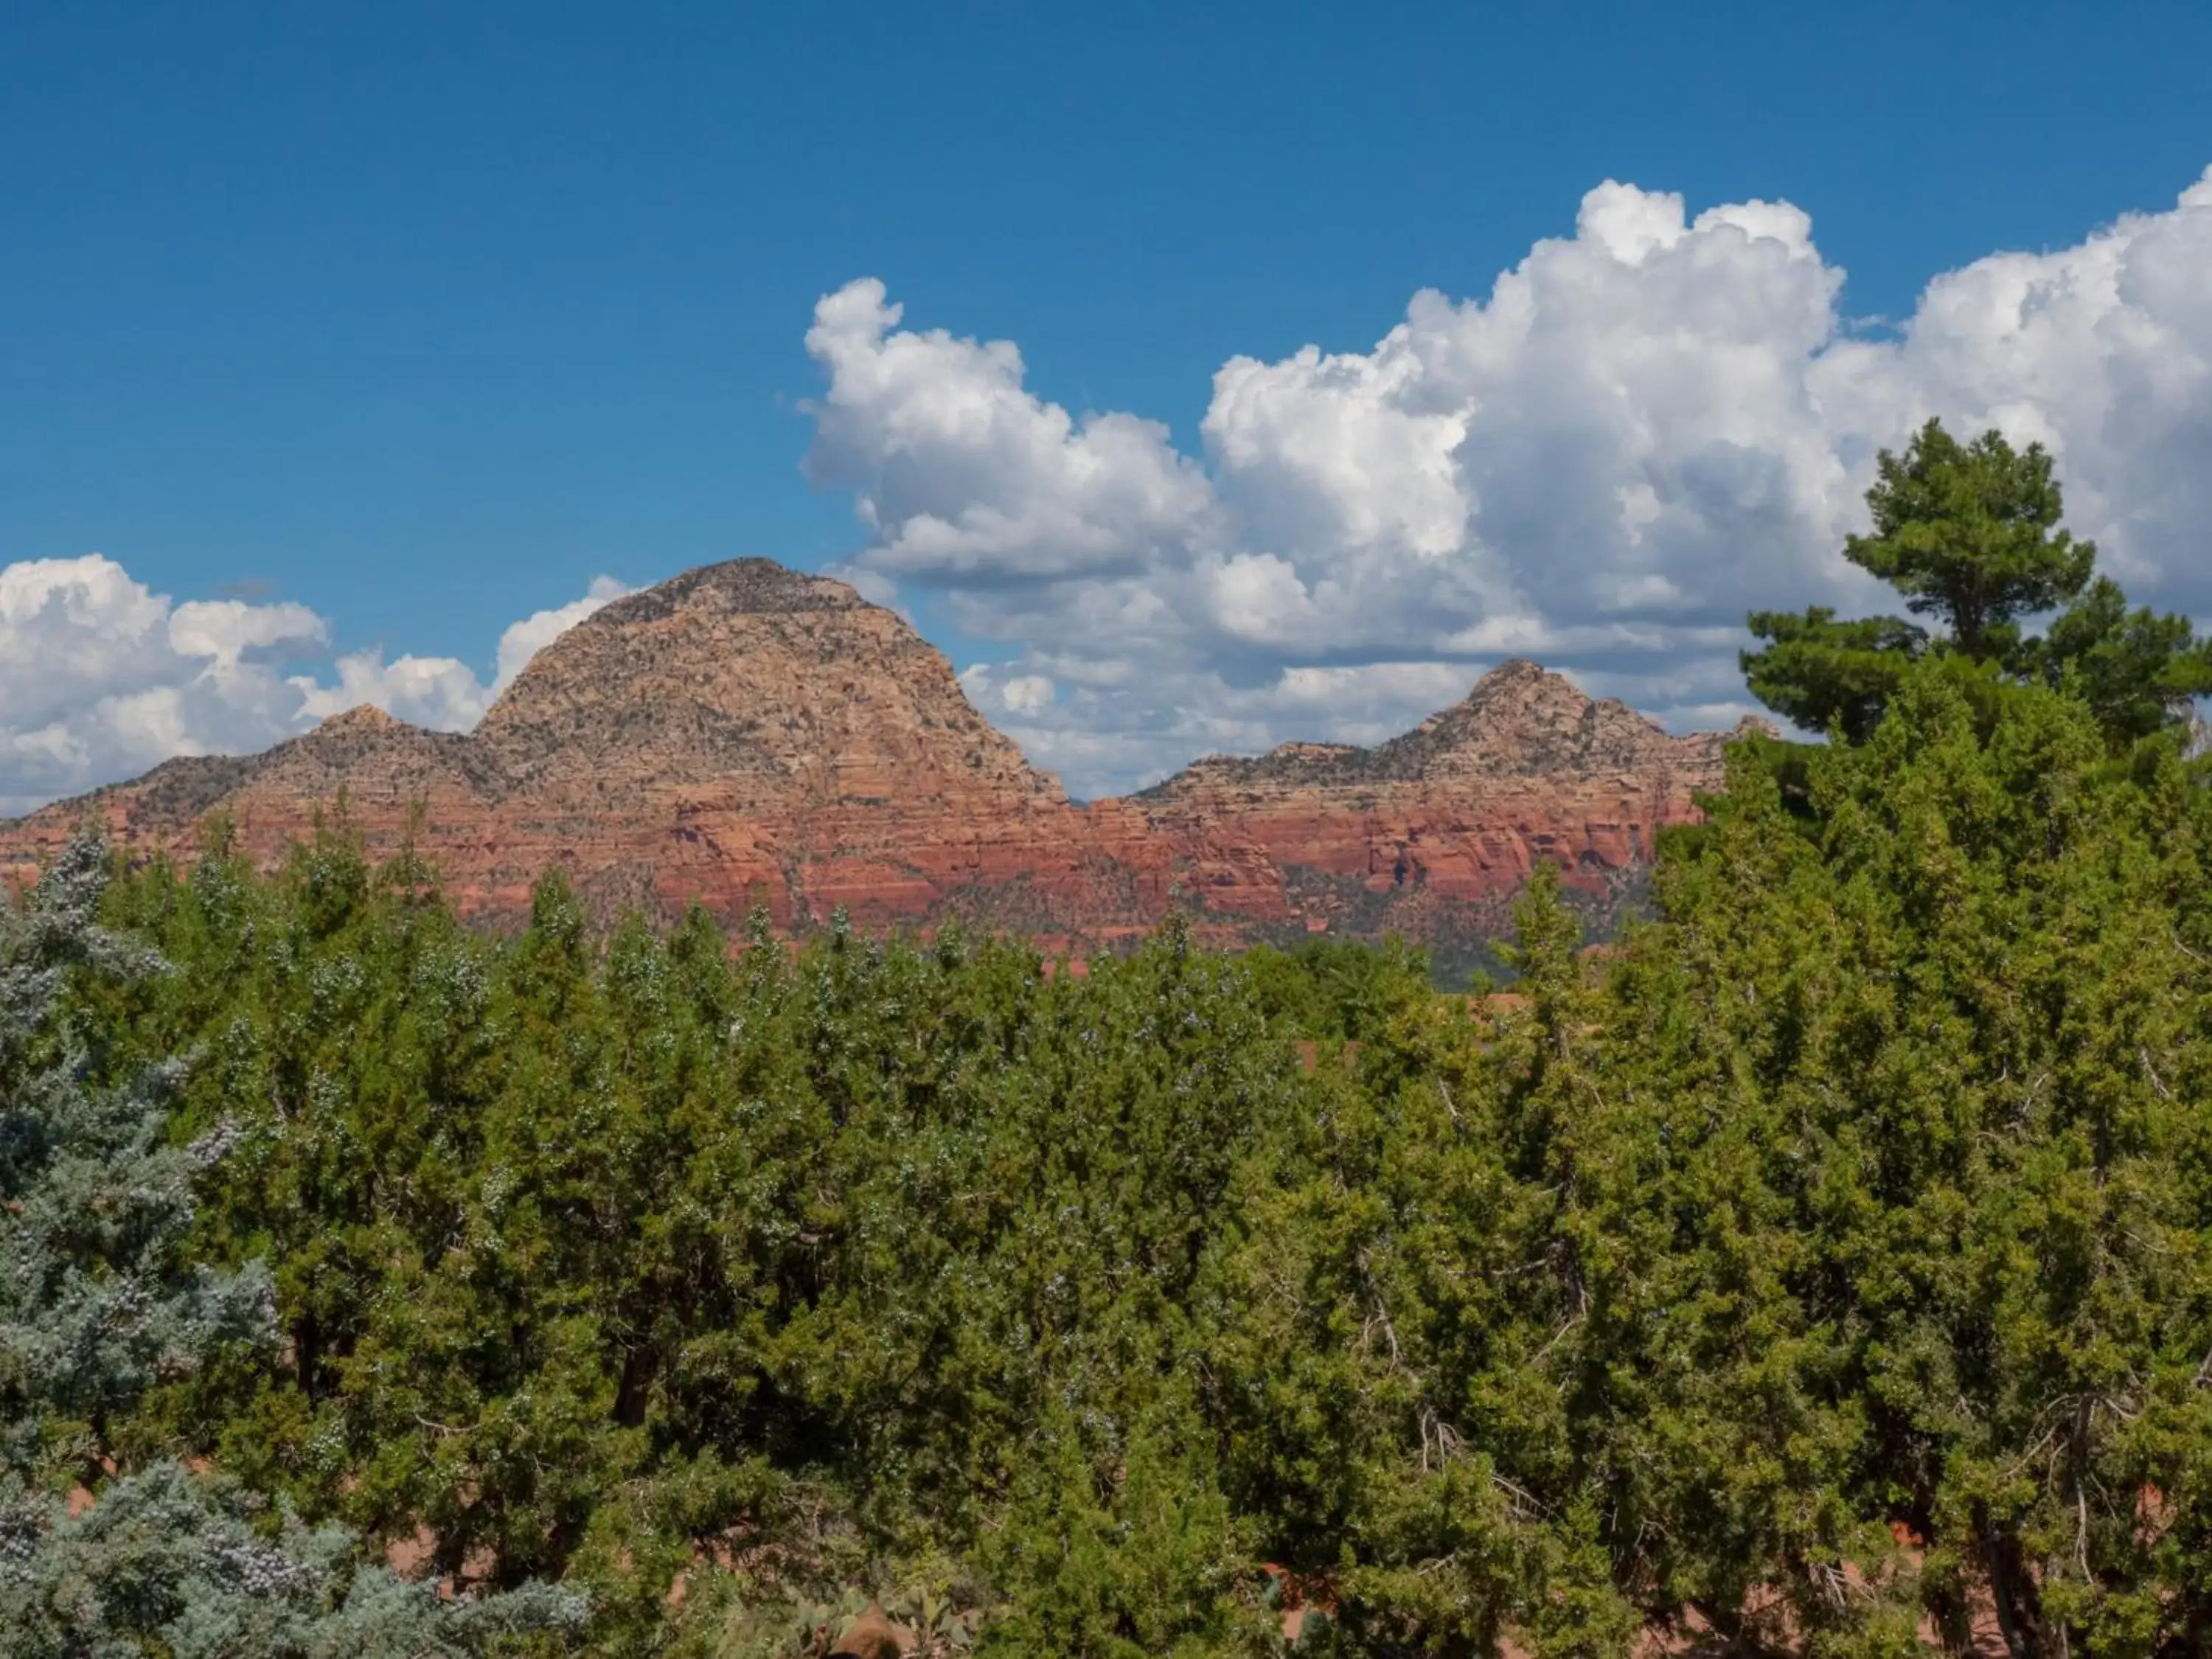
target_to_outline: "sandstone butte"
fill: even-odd
[[[634,907],[665,921],[696,901],[727,923],[762,903],[781,930],[805,933],[844,907],[856,927],[923,931],[952,916],[1082,955],[1142,934],[1179,904],[1212,943],[1401,933],[1452,953],[1504,932],[1510,900],[1540,859],[1559,862],[1573,888],[1600,909],[1632,890],[1661,827],[1697,819],[1696,793],[1719,786],[1727,732],[1674,737],[1618,701],[1595,701],[1533,662],[1510,661],[1483,677],[1465,700],[1377,748],[1290,743],[1259,758],[1209,757],[1141,793],[1079,805],[971,707],[945,659],[895,614],[836,581],[747,559],[696,569],[610,605],[541,651],[470,734],[429,732],[360,707],[259,756],[179,757],[142,776],[0,824],[0,873],[20,884],[88,820],[131,855],[192,859],[216,819],[255,860],[271,866],[322,823],[343,823],[377,857],[413,841],[464,913],[498,927],[520,921],[538,875],[558,866],[602,916]]]

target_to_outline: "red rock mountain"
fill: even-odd
[[[1507,904],[1539,858],[1559,861],[1581,891],[1602,901],[1632,884],[1660,826],[1695,818],[1694,792],[1718,785],[1724,733],[1674,738],[1619,702],[1592,702],[1562,678],[1519,660],[1486,675],[1466,700],[1378,748],[1289,744],[1261,758],[1207,758],[1141,794],[1079,806],[970,707],[945,659],[900,618],[840,583],[751,559],[699,568],[608,605],[539,653],[471,734],[432,733],[362,707],[258,757],[179,758],[145,775],[0,826],[0,868],[20,880],[90,817],[125,848],[189,857],[216,814],[255,858],[273,863],[323,817],[340,816],[380,854],[413,835],[465,911],[497,923],[519,918],[541,871],[559,865],[603,914],[634,905],[665,919],[696,900],[727,920],[763,902],[780,927],[804,931],[842,906],[866,927],[924,926],[953,915],[1087,950],[1150,928],[1174,902],[1196,909],[1208,934],[1224,942],[1328,932],[1364,937],[1394,930],[1449,947],[1501,932]]]

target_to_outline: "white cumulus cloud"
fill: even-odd
[[[1910,319],[1885,336],[1855,331],[1842,307],[1845,273],[1819,252],[1809,216],[1789,203],[1726,204],[1692,215],[1679,196],[1607,181],[1585,196],[1571,235],[1544,240],[1475,298],[1424,291],[1370,349],[1230,360],[1215,373],[1199,457],[1177,453],[1163,427],[1127,413],[1074,415],[1028,389],[1017,347],[908,329],[879,281],[860,280],[822,300],[806,343],[825,377],[810,472],[852,491],[867,539],[852,568],[945,599],[964,630],[1007,642],[1013,654],[986,668],[1010,731],[1080,794],[1143,783],[1208,747],[1255,748],[1291,736],[1367,740],[1407,726],[1504,656],[1528,653],[1685,726],[1728,718],[1748,707],[1735,663],[1745,611],[1759,606],[1873,605],[1881,595],[1838,552],[1862,518],[1875,455],[1929,416],[2051,446],[2068,490],[2069,516],[2142,600],[2212,615],[2212,169],[2167,211],[2126,216],[2067,249],[1993,255],[1931,280]],[[1057,695],[1018,708],[1011,689],[1030,677],[1052,680]]]
[[[333,679],[282,672],[283,665],[324,655],[331,634],[324,618],[300,604],[194,599],[179,603],[151,590],[112,558],[91,555],[21,561],[0,567],[0,814],[20,814],[54,799],[135,775],[173,756],[253,751],[308,729],[322,717],[371,702],[404,720],[450,730],[471,726],[533,653],[625,589],[601,576],[583,599],[511,624],[499,641],[494,679],[488,684],[459,659],[404,655],[387,662],[374,650],[347,653],[332,664]]]
[[[1023,391],[1023,362],[1013,345],[897,330],[902,312],[874,279],[855,282],[819,302],[806,347],[831,372],[828,395],[811,407],[817,426],[808,470],[819,483],[855,485],[875,537],[870,565],[878,571],[933,577],[1093,574],[1140,566],[1164,538],[1181,538],[1207,509],[1211,493],[1200,469],[1173,450],[1164,426],[1122,414],[1076,419]]]

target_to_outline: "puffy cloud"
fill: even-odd
[[[314,611],[299,604],[191,599],[180,604],[151,591],[111,558],[91,556],[22,561],[0,568],[0,814],[17,814],[64,795],[134,775],[173,756],[251,751],[302,732],[326,715],[368,702],[414,722],[455,730],[471,726],[536,650],[624,590],[601,576],[584,599],[513,623],[499,642],[495,679],[487,686],[468,665],[452,659],[402,656],[388,663],[373,650],[338,657],[333,683],[281,672],[283,665],[324,654],[331,630]]]
[[[1055,695],[1054,684],[1049,677],[1032,674],[1014,677],[1000,690],[1000,700],[1008,710],[1018,715],[1032,716],[1042,714],[1054,704]]]
[[[817,427],[808,469],[817,482],[855,486],[874,536],[870,565],[879,571],[939,580],[1086,575],[1140,567],[1164,538],[1180,538],[1206,514],[1211,493],[1200,469],[1173,451],[1164,426],[1117,413],[1076,419],[1023,391],[1023,362],[1012,343],[957,340],[944,331],[896,331],[902,308],[887,302],[881,282],[857,281],[820,301],[805,345],[831,376],[826,398],[810,406]]]
[[[0,812],[21,811],[58,794],[141,770],[173,754],[253,745],[277,728],[296,702],[267,662],[273,654],[319,650],[326,639],[321,618],[297,605],[251,605],[232,601],[199,601],[173,606],[105,557],[20,561],[0,570]]]
[[[405,654],[387,662],[380,648],[371,647],[338,656],[334,665],[335,683],[325,684],[313,675],[294,676],[287,682],[298,696],[296,730],[362,704],[374,705],[402,720],[434,730],[458,731],[472,727],[489,708],[494,694],[469,665],[456,659]]]
[[[852,490],[868,538],[854,569],[941,592],[963,629],[1016,647],[987,677],[1013,732],[1079,793],[1142,783],[1207,747],[1256,748],[1289,736],[1369,738],[1407,726],[1506,654],[1531,654],[1684,726],[1731,718],[1748,703],[1735,662],[1744,612],[1761,605],[1874,605],[1878,590],[1839,557],[1843,536],[1860,525],[1875,453],[1935,413],[1964,431],[1993,425],[2053,448],[2069,491],[2069,519],[2144,600],[2212,612],[2203,526],[2212,514],[2212,169],[2167,212],[2126,216],[2069,249],[1995,255],[1931,281],[1911,318],[1887,336],[1855,331],[1839,307],[1845,274],[1819,252],[1808,215],[1785,202],[1725,204],[1691,216],[1680,197],[1607,181],[1585,196],[1571,236],[1542,241],[1478,299],[1422,292],[1370,350],[1231,360],[1215,373],[1200,459],[1176,453],[1163,428],[1127,414],[1074,415],[1028,391],[1016,347],[906,329],[880,282],[860,281],[822,300],[806,343],[827,378],[810,471]],[[1005,694],[1032,676],[1055,682],[1055,697],[1016,708]]]

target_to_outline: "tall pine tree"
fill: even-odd
[[[1882,450],[1868,499],[1872,533],[1846,538],[1844,558],[1897,589],[1913,620],[1888,616],[1838,621],[1831,608],[1753,614],[1748,625],[1762,647],[1742,653],[1741,664],[1754,696],[1800,727],[1863,743],[1875,730],[1907,670],[1926,657],[1946,660],[1966,685],[1990,689],[2035,682],[2068,688],[2090,704],[2113,750],[2188,719],[2193,698],[2212,692],[2212,644],[2198,639],[2187,618],[2129,607],[2118,585],[2095,574],[2095,547],[2062,527],[2063,496],[2051,456],[2036,443],[2017,451],[1995,429],[1964,445],[1931,418],[1899,453]],[[2039,616],[2053,619],[2039,638],[2025,629]]]

